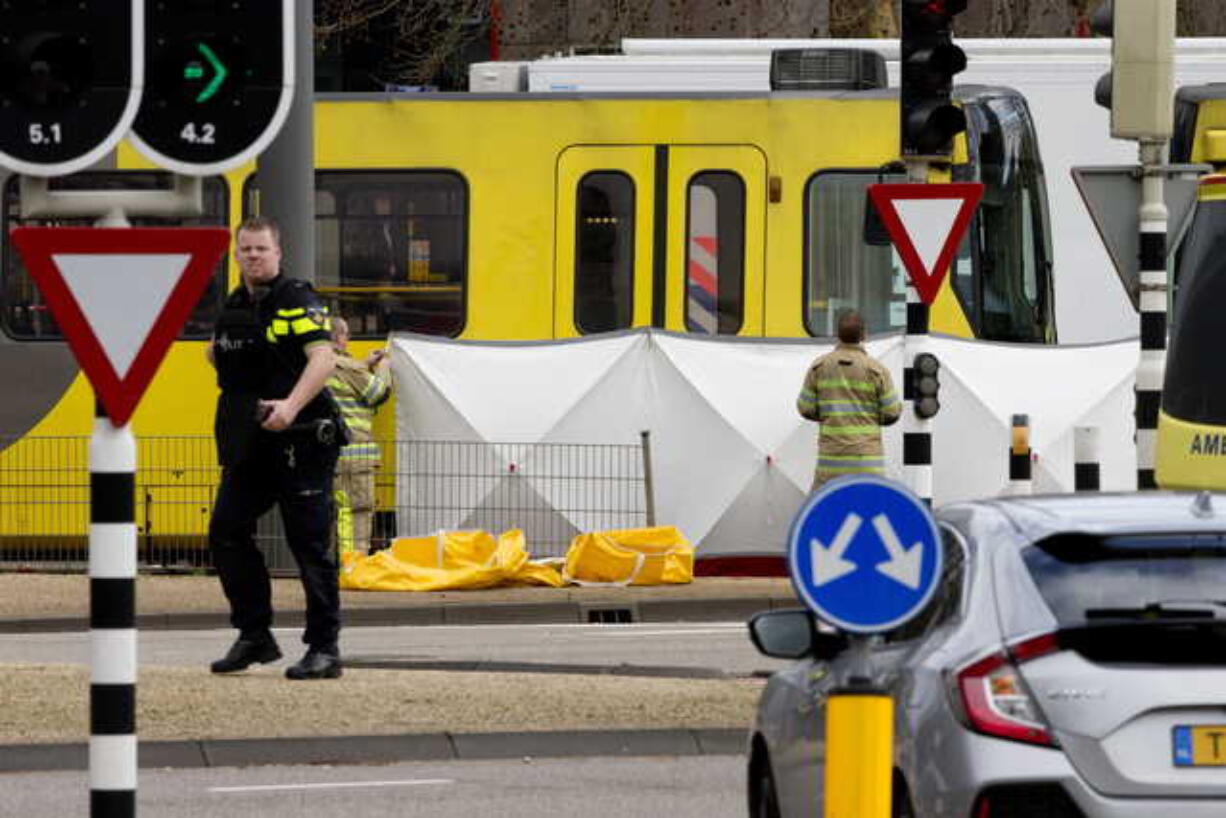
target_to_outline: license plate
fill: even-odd
[[[1178,767],[1211,766],[1226,766],[1226,725],[1197,725],[1195,726],[1176,726],[1173,730],[1173,755],[1174,765]]]

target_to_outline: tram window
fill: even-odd
[[[578,184],[576,216],[575,320],[577,328],[585,334],[628,328],[632,319],[634,224],[635,189],[632,179],[623,173],[600,171],[586,174]]]
[[[467,277],[467,186],[461,175],[444,171],[361,171],[321,170],[316,173],[315,217],[316,221],[315,287],[330,303],[333,311],[347,318],[353,338],[380,338],[394,330],[446,336],[457,336],[464,327]],[[248,212],[255,212],[259,194],[257,178],[249,178],[245,201]]]
[[[690,181],[687,199],[686,285],[685,314],[686,327],[689,332],[712,335],[738,333],[743,323],[744,301],[745,185],[738,175],[724,171],[707,171],[697,175]]]
[[[805,207],[806,243],[804,289],[804,321],[810,336],[833,337],[836,333],[838,314],[847,308],[860,311],[870,332],[879,332],[906,328],[906,273],[893,247],[864,244],[862,240],[868,184],[903,181],[906,177],[896,174],[880,175],[877,170],[822,171],[810,178],[806,186]]]
[[[11,242],[5,242],[0,267],[0,321],[6,334],[17,340],[59,340],[63,337],[38,289]],[[117,189],[162,190],[171,188],[171,174],[157,171],[89,171],[49,180],[50,190],[100,190]],[[133,217],[129,221],[136,227],[209,226],[227,226],[229,209],[227,185],[222,177],[208,177],[203,180],[202,193],[205,214],[201,217],[184,219]],[[225,294],[227,259],[223,257],[218,263],[207,287],[179,334],[181,339],[209,338]],[[20,214],[20,192],[18,176],[14,174],[6,180],[3,191],[3,235],[20,226],[90,226],[94,219],[21,219]]]

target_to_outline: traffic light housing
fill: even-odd
[[[962,49],[952,43],[952,19],[967,8],[967,0],[902,0],[901,69],[901,143],[903,155],[944,157],[952,153],[952,138],[966,129],[965,113],[951,102],[952,77],[966,68],[966,56]]]
[[[143,0],[8,0],[0,3],[0,165],[27,175],[46,176],[65,175],[92,165],[115,147],[130,127],[140,102],[143,52],[141,48]]]
[[[155,163],[182,174],[207,175],[225,172],[255,157],[274,138],[288,115],[293,90],[293,0],[145,0],[145,37],[146,91],[131,136],[136,147]]]
[[[911,371],[911,380],[908,398],[913,401],[914,411],[918,418],[927,419],[934,417],[940,411],[939,394],[940,385],[939,378],[940,362],[932,353],[920,353],[915,357]]]
[[[1095,90],[1095,101],[1111,111],[1111,136],[1122,139],[1168,140],[1173,132],[1174,108],[1174,55],[1176,24],[1176,0],[1105,0],[1091,17],[1091,26],[1095,33],[1112,38],[1112,69],[1098,81]]]

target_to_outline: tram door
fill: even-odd
[[[560,154],[557,166],[554,336],[559,338],[647,326],[705,335],[762,335],[766,167],[764,154],[750,146],[626,145],[620,146],[571,146]]]
[[[572,146],[559,155],[556,180],[555,287],[554,337],[562,338],[650,325],[652,316],[652,264],[655,163],[654,146]]]
[[[664,326],[670,330],[707,335],[762,335],[763,323],[766,190],[766,161],[763,152],[752,146],[732,145],[728,146],[669,146],[668,155],[667,267]]]

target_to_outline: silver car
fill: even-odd
[[[895,717],[893,815],[938,818],[1221,818],[1226,815],[1226,496],[1155,493],[1123,495],[1073,495],[978,501],[945,506],[936,513],[944,551],[944,575],[938,591],[916,618],[871,645],[871,678],[892,695]],[[831,689],[847,682],[854,665],[846,637],[817,626],[807,610],[761,613],[750,622],[751,637],[765,655],[801,660],[769,678],[750,733],[748,790],[750,815],[756,818],[812,818],[823,815],[825,700]]]

